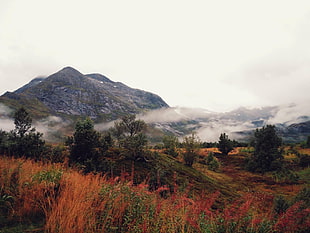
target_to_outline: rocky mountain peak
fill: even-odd
[[[63,74],[64,74],[72,76],[77,76],[82,75],[79,71],[73,68],[73,67],[68,66],[66,67],[65,67],[56,73]]]
[[[23,104],[27,108],[30,102],[32,105],[28,107],[32,110],[34,114],[38,114],[42,108],[51,115],[60,115],[70,118],[73,116],[88,116],[94,119],[103,119],[112,120],[126,114],[137,114],[148,110],[169,107],[159,96],[145,91],[131,88],[119,82],[114,82],[105,76],[100,74],[92,74],[84,75],[77,70],[71,67],[66,67],[61,70],[43,79],[37,80],[33,80],[15,92],[6,94],[0,97],[0,102],[7,104],[14,108],[19,105]]]

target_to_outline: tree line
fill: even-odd
[[[68,156],[69,164],[81,167],[85,172],[98,171],[104,170],[104,164],[108,161],[103,159],[115,154],[129,160],[146,162],[150,153],[147,146],[148,142],[146,135],[147,124],[144,121],[136,119],[136,115],[128,115],[115,122],[114,127],[103,133],[96,131],[92,120],[88,118],[78,121],[75,126],[75,130],[73,135],[66,138],[65,145],[68,150]],[[37,131],[32,125],[32,120],[25,108],[19,108],[14,115],[14,119],[15,129],[9,132],[0,130],[0,153],[5,155],[19,157],[31,158],[36,160],[49,159],[53,162],[59,162],[64,160],[63,155],[63,151],[65,147],[54,147],[47,145],[43,139],[43,134]],[[271,125],[267,125],[260,129],[256,129],[252,143],[254,150],[253,154],[249,158],[247,164],[248,170],[256,172],[263,172],[275,170],[281,168],[283,157],[283,151],[281,150],[282,140],[277,134],[275,126]],[[229,139],[226,133],[221,134],[218,142],[214,143],[201,142],[196,134],[192,133],[191,135],[184,137],[181,143],[176,136],[170,135],[164,136],[162,140],[162,152],[175,158],[181,155],[185,165],[192,166],[199,156],[198,152],[200,148],[216,146],[225,157],[237,146],[245,146],[245,144]],[[214,160],[210,154],[207,160],[210,164]],[[307,143],[310,142],[309,137]]]

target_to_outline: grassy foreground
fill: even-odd
[[[211,194],[204,194],[188,195],[186,189],[181,192],[176,184],[172,194],[167,187],[162,186],[153,191],[149,191],[148,186],[144,183],[133,185],[132,181],[124,176],[109,178],[93,174],[84,175],[77,171],[69,168],[63,164],[45,164],[29,160],[0,157],[0,232],[108,232],[223,232],[307,232],[310,226],[310,209],[301,208],[303,203],[297,202],[281,214],[276,215],[271,207],[269,211],[260,212],[261,198],[258,194],[247,194],[228,203],[219,208],[214,204],[221,199],[221,193],[216,191]]]

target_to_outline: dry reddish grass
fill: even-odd
[[[209,195],[202,195],[189,198],[185,192],[176,191],[163,198],[162,194],[169,190],[164,186],[153,192],[149,192],[147,184],[134,185],[123,177],[117,177],[112,179],[92,174],[84,175],[74,170],[65,168],[61,165],[55,165],[39,163],[27,160],[0,157],[0,188],[16,198],[10,217],[17,217],[21,220],[30,220],[34,217],[41,216],[45,221],[44,231],[53,233],[58,232],[158,232],[241,232],[245,229],[252,232],[260,232],[267,223],[268,229],[280,232],[289,232],[296,229],[308,229],[310,221],[309,210],[298,211],[297,205],[292,207],[276,220],[273,215],[271,205],[274,196],[259,187],[254,193],[247,189],[241,193],[240,199],[226,204],[223,209],[213,210],[213,204],[222,197],[219,192]],[[238,170],[237,163],[232,163],[230,173],[226,171],[225,176],[231,177],[230,183],[237,182],[235,178],[242,179],[250,178],[249,174]],[[41,180],[33,179],[39,174],[52,174],[52,171],[62,171],[61,179],[56,181],[53,177],[43,175]],[[297,218],[289,218],[293,215],[299,216],[306,220],[302,222]],[[289,222],[289,226],[284,224]]]

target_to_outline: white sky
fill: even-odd
[[[156,0],[84,0],[0,0],[0,94],[17,89],[38,75],[49,75],[56,72],[66,66],[71,66],[83,73],[102,73],[112,80],[122,82],[132,87],[154,92],[159,95],[171,106],[199,107],[217,111],[225,111],[241,106],[262,106],[304,101],[310,101],[310,0]]]

